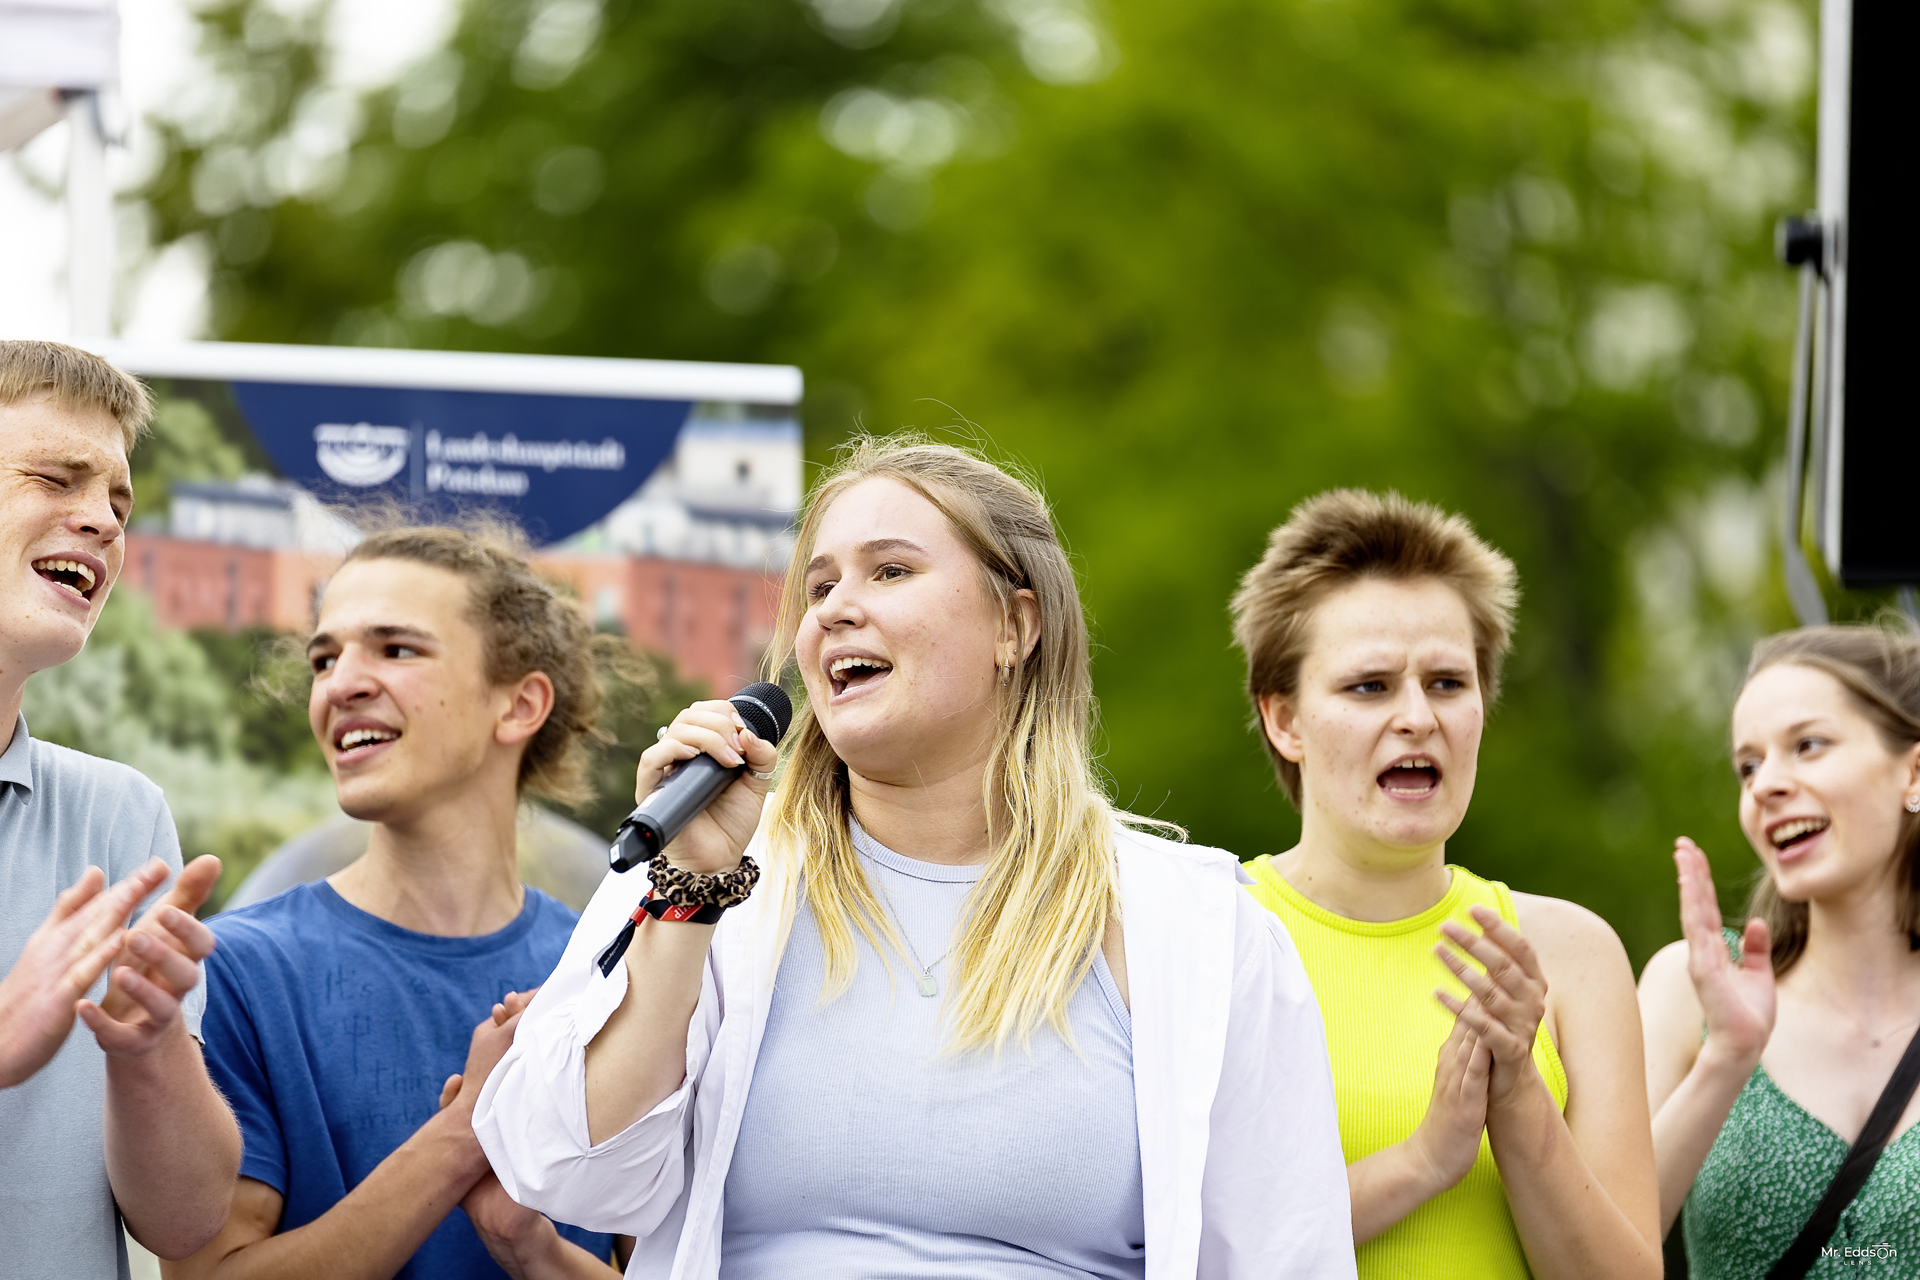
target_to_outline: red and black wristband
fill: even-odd
[[[631,919],[637,926],[642,915],[670,922],[688,922],[698,924],[715,924],[724,913],[725,908],[712,904],[676,905],[649,892],[636,909]]]
[[[629,917],[614,940],[597,958],[597,965],[603,976],[610,976],[612,969],[619,963],[630,944],[636,929],[650,917],[656,920],[710,924],[717,922],[726,909],[715,904],[674,904],[650,890]]]

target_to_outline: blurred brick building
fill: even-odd
[[[703,681],[720,697],[760,678],[760,662],[769,642],[783,573],[792,549],[791,521],[799,499],[798,431],[721,422],[689,426],[673,458],[631,499],[589,532],[533,557],[543,573],[570,585],[600,624],[615,624],[640,647],[672,658],[681,677]],[[292,485],[256,477],[232,484],[175,484],[166,528],[131,531],[121,585],[147,594],[164,626],[240,630],[258,625],[293,633],[311,629],[320,592],[356,535],[349,526]]]

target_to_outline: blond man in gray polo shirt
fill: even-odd
[[[0,341],[0,974],[0,1270],[5,1276],[125,1280],[129,1271],[119,1224],[162,1258],[190,1256],[223,1226],[242,1150],[236,1122],[208,1078],[197,1041],[203,997],[198,962],[213,950],[213,935],[192,915],[220,874],[217,859],[201,858],[183,871],[170,813],[158,788],[132,769],[32,739],[20,710],[27,679],[78,654],[123,564],[125,524],[132,504],[127,453],[152,415],[146,388],[95,355],[51,343]],[[129,929],[135,908],[150,898],[150,905]],[[153,896],[177,870],[171,889]]]

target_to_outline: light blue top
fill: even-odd
[[[867,875],[941,986],[940,998],[921,998],[914,973],[897,957],[889,965],[855,932],[859,964],[850,990],[822,1007],[823,952],[816,923],[804,903],[797,913],[773,991],[768,1020],[725,1189],[721,1280],[782,1280],[807,1274],[886,1278],[981,1276],[1012,1280],[1066,1277],[1140,1278],[1145,1270],[1143,1191],[1132,1072],[1130,1018],[1101,956],[1069,1007],[1078,1056],[1047,1026],[1000,1054],[942,1055],[947,1033],[940,1020],[953,963],[939,957],[958,933],[965,901],[984,868],[932,865],[895,854],[854,830]]]
[[[76,1020],[59,1053],[30,1079],[0,1093],[0,1276],[60,1277],[66,1280],[126,1280],[129,1270],[104,1157],[105,1057],[90,1030]],[[31,934],[53,908],[57,894],[75,883],[90,865],[103,868],[108,884],[121,880],[158,855],[176,872],[181,862],[175,827],[160,788],[130,767],[30,738],[23,715],[11,727],[0,758],[0,976],[12,969]],[[183,999],[183,1018],[188,1031],[198,1038],[206,990],[203,982]],[[87,995],[101,1000],[108,982],[103,974]]]

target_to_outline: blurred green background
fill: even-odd
[[[1519,563],[1525,593],[1507,693],[1488,730],[1474,810],[1449,855],[1518,888],[1574,898],[1609,918],[1638,962],[1677,932],[1669,848],[1678,832],[1701,839],[1733,904],[1756,864],[1738,832],[1723,735],[1730,695],[1753,637],[1792,622],[1779,583],[1780,454],[1795,283],[1769,252],[1773,220],[1812,203],[1813,7],[1781,0],[857,0],[467,0],[451,43],[371,94],[341,89],[327,39],[328,6],[215,1],[199,11],[209,78],[163,118],[167,156],[144,194],[155,243],[189,241],[211,266],[213,335],[227,339],[797,363],[807,372],[806,441],[815,462],[853,431],[915,426],[981,444],[1041,477],[1075,555],[1094,623],[1105,764],[1120,802],[1246,856],[1285,849],[1298,831],[1249,725],[1224,602],[1293,503],[1331,484],[1392,488],[1460,510]],[[245,683],[257,651],[223,636],[135,640],[137,605],[117,603],[75,681],[123,642],[117,678],[128,707],[202,672],[204,728],[173,716],[170,746],[245,769],[265,804],[311,802],[319,776],[299,731]],[[148,479],[236,470],[247,442],[195,406],[177,401],[138,463]],[[1833,594],[1839,616],[1861,616],[1881,601]],[[655,722],[637,693],[629,730]]]

